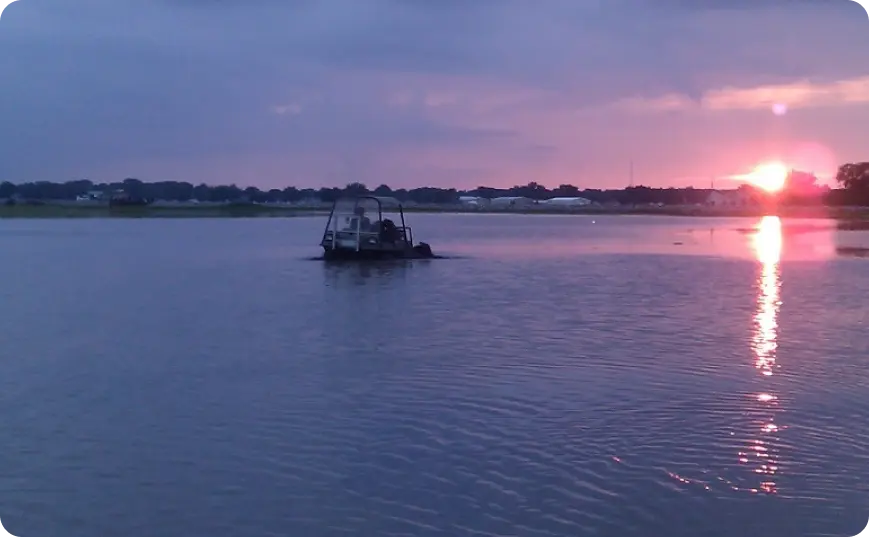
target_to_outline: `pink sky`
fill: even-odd
[[[551,186],[569,182],[581,187],[618,188],[628,185],[630,161],[634,161],[634,182],[654,186],[730,186],[726,177],[746,173],[759,163],[775,160],[830,180],[841,162],[869,159],[869,16],[851,0],[654,2],[571,0],[425,3],[412,0],[331,0],[307,4],[167,0],[138,6],[104,0],[24,2],[12,3],[0,21],[0,67],[7,77],[0,89],[0,180],[114,180],[126,177],[261,186],[338,186],[353,181],[402,187],[430,185],[447,187],[508,186],[535,181]]]

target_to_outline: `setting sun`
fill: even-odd
[[[747,182],[757,187],[765,190],[769,192],[776,192],[782,190],[785,186],[789,172],[788,167],[780,162],[768,162],[757,166],[752,172],[742,177]]]

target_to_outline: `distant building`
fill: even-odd
[[[538,202],[530,198],[515,196],[510,197],[501,197],[493,198],[490,203],[492,207],[505,208],[526,208],[534,205]]]
[[[474,207],[479,207],[488,204],[490,200],[486,198],[479,197],[475,196],[459,196],[459,203],[463,205]]]
[[[104,196],[103,191],[97,190],[92,190],[84,194],[78,195],[76,198],[77,201],[93,201],[102,200]]]
[[[556,197],[539,202],[542,204],[553,206],[570,207],[586,206],[592,204],[591,200],[580,197]]]
[[[749,189],[741,188],[740,189],[724,191],[712,191],[707,198],[705,205],[710,207],[719,208],[738,208],[753,207],[759,204],[756,194]]]
[[[133,195],[123,189],[116,189],[111,195],[109,199],[109,206],[140,206],[149,205],[151,201],[138,196]]]

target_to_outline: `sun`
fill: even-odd
[[[746,175],[742,176],[742,179],[755,186],[769,192],[777,192],[781,190],[785,187],[789,173],[788,167],[780,162],[769,162],[758,165],[753,171]]]

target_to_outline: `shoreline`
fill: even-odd
[[[463,208],[451,206],[412,206],[404,208],[405,213],[415,214],[560,215],[585,216],[632,216],[709,217],[727,218],[775,216],[790,218],[850,220],[869,220],[869,207],[831,207],[821,206],[799,207],[765,207],[722,209],[692,206],[591,207],[569,208],[531,208],[497,209]],[[275,218],[326,217],[331,212],[329,208],[263,205],[154,205],[139,207],[111,207],[104,205],[44,204],[0,205],[0,219],[135,218]]]
[[[100,218],[125,218],[129,219],[142,218],[155,219],[166,218],[178,219],[203,218],[282,218],[316,216],[327,216],[329,211],[314,208],[228,205],[179,206],[163,205],[110,207],[106,205],[88,205],[54,204],[47,203],[39,205],[20,204],[12,206],[0,205],[0,220],[7,219],[77,219]]]

